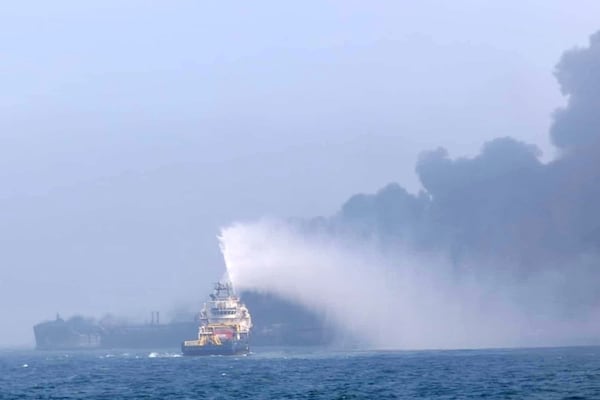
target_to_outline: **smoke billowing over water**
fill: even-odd
[[[236,224],[222,230],[221,241],[228,272],[240,288],[271,292],[296,301],[325,316],[340,328],[376,347],[458,347],[569,344],[585,343],[600,336],[600,206],[600,32],[591,37],[589,47],[567,51],[556,67],[556,77],[568,101],[566,107],[556,111],[550,134],[560,156],[547,164],[540,162],[538,148],[505,136],[485,144],[479,156],[453,159],[443,147],[423,154],[415,168],[424,189],[415,196],[394,183],[373,194],[358,194],[349,199],[335,216],[307,221],[264,221]]]
[[[342,341],[352,338],[364,347],[385,348],[441,348],[552,345],[586,343],[598,329],[599,312],[589,313],[587,317],[571,314],[560,299],[561,291],[576,284],[578,279],[556,270],[538,274],[535,279],[519,280],[501,271],[479,271],[475,268],[457,274],[455,268],[443,258],[401,249],[385,252],[374,242],[360,242],[355,239],[335,237],[328,233],[307,231],[305,227],[283,221],[263,220],[253,223],[237,224],[222,230],[221,239],[223,252],[229,275],[237,288],[275,294],[303,305],[335,326],[334,335]]]

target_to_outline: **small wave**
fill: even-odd
[[[156,352],[152,352],[148,354],[148,358],[175,358],[182,357],[182,354],[178,353],[170,353],[166,352],[164,353]]]
[[[30,366],[28,364],[24,364],[23,363],[22,368],[27,368]]]

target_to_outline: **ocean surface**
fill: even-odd
[[[177,351],[109,351],[75,352],[0,351],[0,399],[600,399],[600,347],[488,350],[366,352],[344,352],[321,349],[289,349],[255,348],[249,356],[217,356],[193,358],[181,357]]]

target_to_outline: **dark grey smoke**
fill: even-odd
[[[487,142],[475,157],[452,159],[443,147],[422,154],[415,168],[423,188],[416,196],[397,184],[390,184],[374,194],[358,194],[349,199],[335,217],[288,223],[268,220],[235,224],[222,230],[220,240],[228,272],[235,284],[247,289],[276,294],[329,317],[334,325],[360,337],[363,332],[369,332],[369,346],[395,348],[560,345],[598,343],[600,328],[600,169],[599,156],[600,121],[595,113],[600,112],[600,33],[592,37],[590,47],[566,52],[555,72],[568,98],[567,107],[556,112],[551,134],[560,154],[556,160],[543,164],[538,147],[505,136]]]
[[[448,255],[458,270],[468,264],[483,268],[505,269],[515,276],[532,278],[541,271],[558,271],[582,278],[565,284],[565,290],[574,294],[565,303],[597,304],[600,291],[595,288],[600,272],[600,127],[600,32],[591,36],[589,47],[573,49],[565,53],[556,67],[556,76],[568,101],[566,106],[556,111],[550,133],[553,142],[560,151],[556,160],[545,164],[540,161],[538,147],[507,137],[498,138],[485,144],[479,154],[470,158],[451,158],[444,147],[423,153],[415,167],[424,190],[415,196],[396,184],[390,184],[376,193],[355,195],[344,204],[339,215],[327,222],[331,229],[350,231],[377,238],[385,246],[401,245],[428,251],[435,250]]]
[[[568,97],[568,107],[556,110],[554,124],[551,129],[551,137],[554,144],[561,149],[577,151],[584,147],[591,145],[597,147],[599,142],[600,115],[599,111],[600,107],[600,31],[590,37],[590,46],[586,48],[575,48],[565,53],[557,66],[555,74],[560,85],[562,93]]]

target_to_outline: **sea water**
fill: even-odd
[[[74,352],[0,351],[0,399],[262,399],[596,399],[600,399],[600,347],[490,350],[352,352],[321,349],[255,348],[252,354],[245,356],[182,357],[177,351],[146,350]]]

